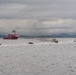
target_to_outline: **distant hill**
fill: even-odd
[[[60,34],[54,34],[46,35],[36,36],[24,35],[19,36],[22,38],[22,37],[25,38],[46,38],[44,37],[51,38],[76,38],[76,34],[71,35],[71,34],[62,33]]]
[[[71,34],[62,33],[60,34],[56,34],[44,35],[36,36],[24,35],[20,35],[20,38],[46,38],[44,37],[49,38],[76,38],[76,34],[71,35]],[[4,34],[0,34],[0,38],[6,37],[8,35]]]

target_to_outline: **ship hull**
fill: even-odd
[[[5,39],[18,39],[18,37],[13,37],[15,38],[2,38]]]
[[[2,39],[18,39],[19,37],[19,35],[17,34],[11,34],[6,37]]]

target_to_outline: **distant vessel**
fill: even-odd
[[[8,34],[8,36],[2,39],[18,39],[19,37],[19,36],[14,29],[11,34]]]

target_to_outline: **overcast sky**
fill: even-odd
[[[58,33],[76,33],[76,0],[0,0],[0,33],[8,33],[12,31],[13,29],[17,30],[18,33],[23,34],[38,35],[46,35]]]

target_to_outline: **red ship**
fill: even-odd
[[[8,34],[8,36],[2,39],[18,39],[19,37],[19,36],[14,29],[11,34]]]

